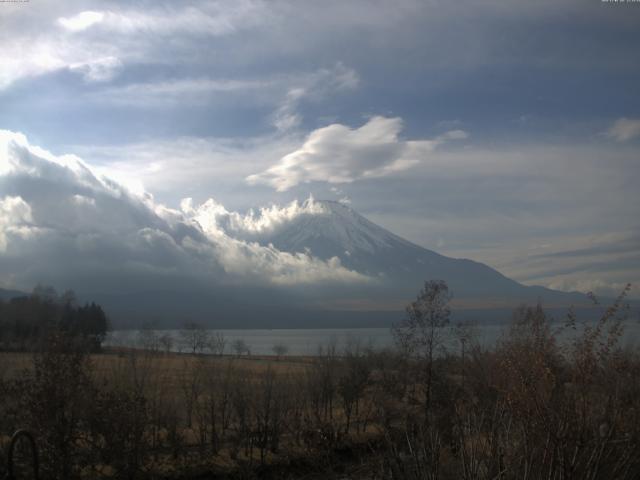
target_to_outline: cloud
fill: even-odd
[[[640,119],[620,118],[614,122],[614,124],[604,133],[610,138],[612,138],[619,142],[625,142],[640,137]]]
[[[614,298],[621,294],[628,284],[621,282],[616,282],[611,278],[567,278],[559,276],[550,280],[547,285],[548,288],[564,291],[571,292],[575,291],[580,292],[594,292],[600,296],[606,296]],[[629,297],[637,296],[640,291],[632,286]]]
[[[89,82],[104,82],[113,79],[119,71],[123,68],[123,64],[121,60],[112,56],[107,56],[88,60],[88,61],[70,64],[69,67],[70,71],[81,73],[84,79]]]
[[[287,92],[285,100],[273,115],[272,122],[278,131],[285,132],[299,126],[302,120],[302,116],[296,112],[298,104],[305,93],[304,89],[300,88],[293,88]]]
[[[632,20],[609,11],[605,16],[595,4],[585,7],[576,1],[564,2],[560,12],[567,18],[579,11],[582,17],[575,27],[583,42],[566,42],[567,22],[549,21],[558,17],[559,10],[546,1],[531,5],[521,2],[506,9],[498,2],[459,2],[446,4],[404,0],[390,5],[361,1],[329,2],[313,5],[303,2],[269,2],[258,0],[227,0],[191,2],[159,2],[126,5],[88,0],[84,2],[43,2],[37,10],[3,6],[2,59],[2,79],[6,85],[26,76],[43,74],[75,63],[88,61],[86,54],[93,51],[119,58],[124,64],[135,63],[164,67],[170,62],[172,71],[210,62],[214,71],[243,69],[248,65],[284,66],[291,61],[307,66],[311,59],[322,59],[322,63],[340,60],[377,67],[390,63],[409,65],[411,70],[422,65],[430,77],[441,67],[461,68],[504,64],[562,67],[579,65],[591,67],[621,66],[627,69],[634,42],[619,43],[611,32],[626,36],[636,27]],[[535,42],[522,41],[538,28],[536,21],[544,23],[549,34]],[[395,71],[382,67],[387,82]],[[594,26],[600,28],[598,37],[591,35]]]
[[[132,9],[97,11],[84,11],[70,17],[60,17],[57,22],[64,28],[72,32],[82,32],[91,28],[99,28],[120,33],[131,34],[137,33],[174,34],[179,32],[191,34],[195,33],[210,36],[216,36],[225,35],[258,23],[263,22],[270,17],[269,12],[260,2],[222,2],[217,5],[212,3],[202,5],[197,8],[192,6],[177,9],[172,7],[154,10],[136,10]]]
[[[58,34],[49,36],[39,36],[35,35],[29,39],[7,38],[0,53],[0,63],[4,66],[0,72],[0,90],[5,89],[22,79],[66,70],[80,74],[86,82],[111,80],[124,67],[124,61],[129,55],[115,43],[86,41],[88,42],[75,41],[64,34]]]
[[[144,191],[134,192],[110,178],[97,174],[91,166],[72,154],[58,156],[30,144],[23,135],[0,130],[0,271],[18,287],[27,287],[41,281],[66,281],[71,286],[81,284],[81,288],[91,288],[91,282],[120,279],[125,284],[144,279],[143,285],[151,285],[159,280],[176,284],[186,278],[207,285],[239,282],[244,284],[273,285],[308,283],[359,283],[368,281],[367,277],[343,267],[337,258],[324,261],[307,254],[292,254],[231,236],[233,232],[250,232],[268,229],[301,213],[313,212],[318,208],[312,199],[300,204],[296,202],[281,208],[274,206],[244,215],[228,211],[212,199],[198,206],[186,200],[181,211],[171,209],[155,201],[152,195]]]
[[[211,235],[230,234],[243,237],[267,233],[271,233],[276,229],[302,215],[316,215],[326,213],[326,209],[322,203],[316,202],[312,196],[301,203],[295,200],[282,207],[275,205],[259,208],[257,212],[252,209],[243,215],[237,212],[230,212],[221,204],[212,199],[195,208],[191,198],[184,199],[181,203],[181,210],[200,225],[204,231]]]
[[[248,1],[206,2],[196,6],[178,8],[174,5],[148,9],[119,8],[115,5],[109,10],[89,10],[69,12],[69,6],[50,6],[30,15],[18,11],[10,12],[4,23],[9,27],[0,32],[3,47],[0,53],[0,90],[4,89],[21,79],[45,74],[66,69],[81,73],[86,81],[104,81],[112,79],[124,66],[137,63],[167,65],[167,49],[171,49],[188,64],[196,57],[193,48],[201,49],[202,37],[217,38],[269,24],[272,20],[272,13],[264,3]],[[67,10],[66,14],[51,18],[60,9]],[[159,40],[168,36],[172,37],[170,42]]]
[[[164,202],[175,206],[182,197],[192,196],[196,205],[212,195],[233,211],[274,201],[284,202],[310,191],[321,199],[333,184],[346,189],[356,208],[399,234],[430,247],[442,240],[448,254],[468,256],[497,266],[508,275],[525,280],[532,277],[509,263],[530,254],[530,237],[553,244],[555,251],[572,250],[579,244],[554,245],[560,239],[574,239],[597,231],[637,227],[637,138],[627,127],[638,119],[614,119],[634,113],[628,99],[634,98],[638,29],[631,15],[583,2],[517,2],[507,7],[501,2],[429,2],[406,0],[385,4],[356,0],[348,2],[265,2],[261,0],[235,0],[123,4],[85,0],[81,2],[38,2],[38,9],[3,3],[0,36],[0,118],[5,128],[24,129],[58,152],[73,152],[90,162],[92,172],[102,173],[142,199],[146,187]],[[306,143],[302,136],[321,125],[338,124],[358,132],[363,111],[403,118],[411,127],[396,134],[403,162],[371,161],[384,166],[364,176],[368,166],[346,162],[348,187],[338,183],[304,183],[316,175],[313,162],[302,162],[301,172],[285,171],[282,178],[266,173]],[[412,156],[418,146],[406,138],[436,140],[419,133],[436,126],[440,131],[462,129],[474,132],[474,148],[427,148]],[[91,208],[99,209],[102,202],[79,191],[69,201],[76,223],[89,223]],[[611,118],[610,141],[592,135],[604,111],[617,113]],[[20,198],[28,205],[36,204],[17,190],[0,192],[0,198]],[[276,179],[286,186],[288,179],[299,182],[281,195],[271,189]],[[317,176],[341,176],[329,159]],[[262,186],[247,189],[244,179],[253,173]],[[574,88],[577,71],[586,72],[584,89]],[[546,35],[530,35],[544,25]],[[519,126],[508,119],[529,119]],[[439,139],[451,143],[457,133]],[[32,230],[28,238],[36,239],[38,230]]]
[[[135,143],[119,145],[72,145],[64,148],[90,161],[95,170],[138,192],[143,191],[145,187],[166,203],[177,205],[183,197],[192,197],[199,203],[211,196],[224,200],[224,204],[233,204],[236,209],[244,209],[272,201],[273,195],[256,197],[260,188],[247,188],[243,179],[257,168],[266,168],[296,147],[300,139],[287,136],[266,135],[250,138],[183,137],[164,139],[156,139]],[[299,194],[306,195],[308,191]]]
[[[6,251],[7,245],[10,238],[20,237],[27,233],[32,219],[30,206],[20,197],[14,197],[8,196],[3,199],[0,197],[0,252]]]
[[[245,95],[255,92],[262,92],[267,89],[272,91],[275,83],[269,80],[229,79],[215,79],[214,78],[183,78],[151,82],[131,83],[123,86],[109,87],[97,92],[91,92],[90,99],[107,105],[136,106],[160,106],[184,104],[193,102],[200,104],[207,99],[207,95],[218,94],[227,96],[232,94]]]
[[[328,68],[322,68],[309,72],[296,72],[285,74],[263,76],[256,78],[182,77],[116,85],[86,92],[83,96],[83,101],[98,106],[133,108],[178,108],[193,107],[231,105],[232,111],[241,108],[261,108],[274,110],[268,117],[269,123],[274,126],[279,133],[287,133],[299,127],[303,120],[301,106],[308,104],[317,104],[331,96],[353,90],[358,86],[359,78],[356,72],[340,63]],[[72,71],[82,72],[87,81],[100,81],[109,80],[122,69],[122,63],[113,57],[97,60],[93,63],[78,64],[71,67]]]
[[[352,90],[358,87],[360,81],[358,73],[339,62],[332,69],[323,68],[303,78],[287,91],[284,101],[273,115],[272,122],[278,131],[285,132],[298,126],[302,122],[302,117],[297,111],[300,103],[304,100],[317,102],[329,95],[333,95],[337,92]]]
[[[529,285],[553,286],[560,277],[577,285],[583,280],[597,279],[615,284],[640,284],[640,271],[636,260],[640,252],[639,236],[640,222],[637,212],[640,193],[636,187],[639,177],[637,149],[600,140],[590,142],[547,144],[512,142],[491,145],[474,143],[470,148],[441,149],[433,152],[406,175],[358,181],[348,187],[355,208],[369,219],[406,239],[453,258],[471,258],[496,268],[508,277]],[[633,293],[638,298],[640,289]]]
[[[375,116],[370,119],[361,127],[353,128],[340,124],[333,124],[313,131],[299,149],[283,157],[280,162],[261,173],[251,175],[246,178],[249,184],[267,184],[279,191],[285,191],[298,184],[319,181],[327,182],[333,184],[350,183],[359,179],[381,177],[410,168],[422,161],[427,155],[445,142],[467,138],[467,133],[461,130],[449,131],[430,140],[418,140],[408,141],[400,138],[399,134],[402,129],[402,120],[398,118],[390,118]]]
[[[105,16],[105,12],[91,11],[83,11],[71,17],[62,17],[57,20],[59,24],[66,29],[75,32],[85,30],[95,24],[102,22]]]
[[[518,260],[514,262],[512,267],[518,270],[520,280],[530,284],[541,284],[551,288],[569,291],[593,291],[603,295],[618,295],[629,281],[633,287],[631,295],[637,297],[640,292],[638,281],[638,273],[640,265],[640,252],[639,231],[629,231],[611,232],[568,239],[559,238],[553,239],[553,243],[531,248],[520,253]]]
[[[640,253],[640,233],[636,233],[630,235],[610,234],[597,239],[597,241],[591,241],[589,245],[569,250],[563,250],[530,255],[530,259],[543,258],[549,258],[561,259],[581,257],[588,258],[592,258],[597,255],[613,254],[618,255],[629,253]]]

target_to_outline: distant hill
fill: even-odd
[[[29,295],[27,293],[16,290],[12,290],[2,289],[0,287],[0,299],[3,300],[9,300],[12,298]]]

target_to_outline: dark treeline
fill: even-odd
[[[62,333],[74,341],[82,342],[92,351],[97,351],[105,337],[108,327],[108,319],[102,308],[94,303],[88,303],[84,305],[78,305],[75,295],[72,291],[67,291],[60,295],[51,287],[36,286],[31,295],[13,298],[7,301],[0,300],[0,350],[7,351],[21,351],[34,350],[42,347],[47,338],[54,332]]]
[[[624,319],[624,293],[597,322],[582,323],[570,312],[565,323],[552,322],[541,306],[523,307],[515,311],[512,325],[494,348],[481,348],[469,326],[454,326],[459,345],[445,346],[442,333],[449,325],[449,292],[443,282],[427,282],[417,299],[408,306],[406,317],[393,327],[398,348],[382,352],[361,346],[355,339],[340,353],[330,344],[311,359],[266,360],[217,355],[173,354],[159,348],[108,355],[88,355],[85,349],[70,349],[64,334],[52,335],[46,349],[33,354],[30,367],[13,373],[0,369],[0,438],[18,427],[28,427],[37,437],[45,479],[92,478],[152,479],[157,478],[285,478],[449,480],[594,480],[601,479],[634,480],[640,477],[640,357],[637,350],[625,350],[619,345]],[[564,345],[557,339],[564,328],[575,332]]]

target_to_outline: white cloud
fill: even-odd
[[[132,52],[127,50],[117,41],[88,40],[84,41],[70,37],[68,32],[62,32],[56,33],[48,32],[42,35],[34,35],[30,38],[16,38],[0,33],[3,47],[0,51],[0,90],[8,87],[18,80],[29,77],[34,77],[66,69],[81,74],[86,81],[104,81],[113,78],[123,66],[125,59],[131,57]]]
[[[71,17],[62,17],[57,20],[59,24],[66,29],[75,32],[85,30],[95,24],[102,22],[105,16],[105,12],[91,11],[83,11]]]
[[[313,131],[299,149],[285,156],[276,164],[261,173],[248,176],[247,181],[251,184],[267,184],[279,191],[285,191],[298,184],[316,181],[324,181],[332,184],[349,183],[359,179],[381,177],[410,168],[425,159],[428,154],[447,141],[467,138],[467,133],[461,130],[450,131],[430,140],[404,140],[399,137],[402,126],[402,119],[377,116],[367,121],[363,126],[354,129],[341,124],[333,124]]]
[[[619,142],[623,142],[631,140],[640,136],[640,119],[620,118],[614,122],[614,124],[604,133],[609,137],[614,139]]]
[[[84,276],[97,281],[103,277],[127,279],[127,275],[160,275],[166,278],[192,278],[208,284],[231,282],[255,284],[276,284],[366,282],[368,278],[343,267],[337,258],[324,261],[307,254],[291,254],[231,236],[234,231],[262,231],[303,212],[311,212],[318,207],[312,199],[300,204],[295,202],[282,208],[273,206],[244,216],[227,210],[212,199],[197,207],[185,200],[180,212],[157,203],[151,195],[143,191],[133,192],[116,181],[98,174],[77,156],[57,156],[30,144],[23,135],[0,130],[0,268],[6,276],[26,286],[57,275],[68,275],[72,284]]]
[[[181,203],[181,209],[188,216],[196,221],[206,233],[211,235],[230,234],[241,237],[273,232],[274,230],[301,215],[316,215],[326,213],[326,210],[322,203],[316,202],[312,196],[301,203],[295,200],[284,206],[275,205],[260,208],[257,212],[252,210],[245,214],[241,214],[237,212],[230,212],[221,204],[211,199],[194,209],[191,198],[184,199]]]
[[[254,24],[261,23],[270,17],[268,9],[259,2],[224,2],[218,5],[208,4],[203,4],[198,8],[190,6],[183,8],[169,8],[153,10],[132,10],[85,11],[70,17],[63,17],[58,19],[58,23],[66,29],[76,33],[92,28],[99,27],[103,29],[128,34],[138,33],[173,34],[179,32],[194,33],[215,36],[225,35]]]
[[[10,41],[3,44],[3,48],[0,51],[0,63],[3,67],[0,71],[0,89],[6,88],[18,79],[30,76],[37,75],[63,68],[67,65],[58,47],[47,42],[39,42],[25,46],[21,45],[14,41]]]

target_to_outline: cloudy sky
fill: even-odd
[[[369,219],[418,244],[447,255],[479,260],[526,284],[610,293],[630,282],[640,285],[640,3],[606,3],[599,0],[531,1],[311,1],[113,2],[31,0],[23,3],[0,3],[0,129],[5,143],[0,168],[0,250],[4,252],[2,285],[19,284],[20,254],[10,244],[27,231],[57,230],[57,242],[80,224],[94,235],[110,211],[114,224],[105,226],[122,244],[108,246],[127,258],[150,243],[171,249],[184,238],[171,219],[177,215],[191,215],[211,197],[224,212],[314,198],[343,200]],[[224,238],[225,252],[276,282],[296,282],[310,271],[315,278],[361,281],[356,273],[306,257],[280,257],[281,252],[253,251]],[[207,256],[203,241],[161,256],[195,269],[193,250]],[[50,212],[47,202],[73,184],[74,202]],[[51,252],[55,243],[48,237],[31,245],[29,252]],[[91,224],[92,215],[82,210],[90,203],[103,211],[99,226]],[[139,226],[131,239],[117,233],[128,222]],[[148,260],[162,271],[163,262]]]

